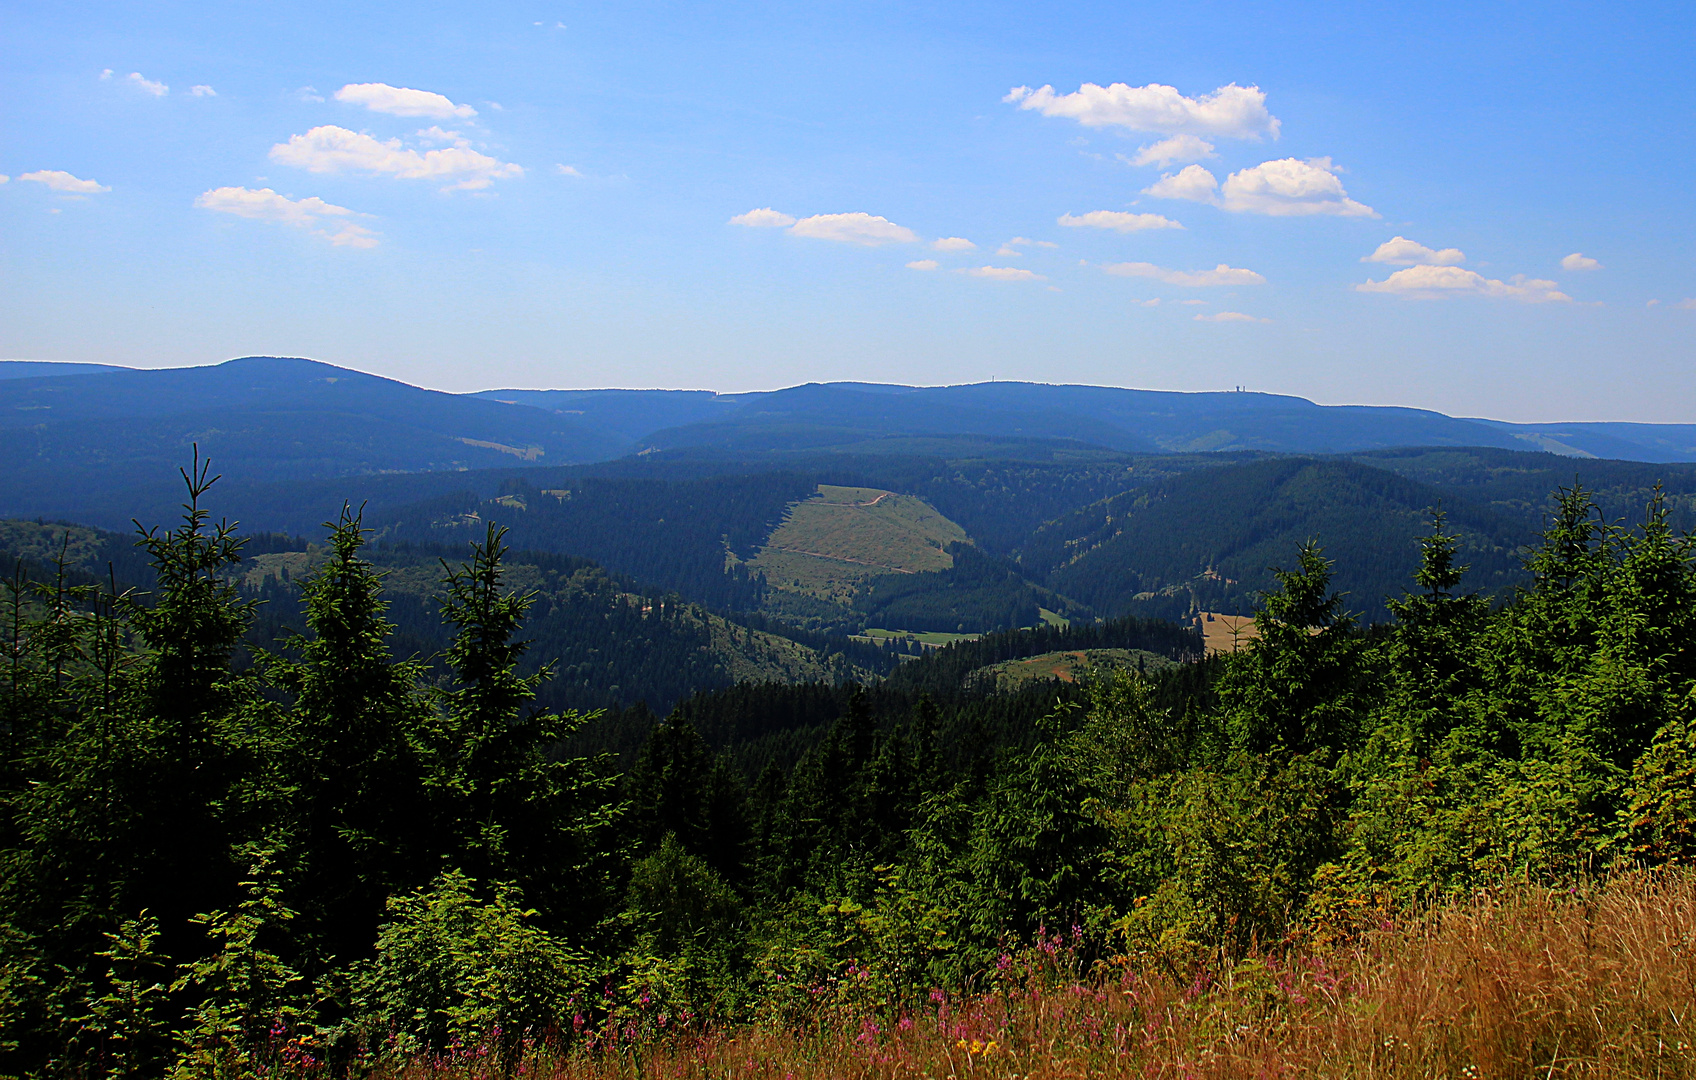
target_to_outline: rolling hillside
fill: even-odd
[[[1348,595],[1350,607],[1372,618],[1385,618],[1384,597],[1404,592],[1418,560],[1418,537],[1428,531],[1428,510],[1442,503],[1449,508],[1449,528],[1461,535],[1460,559],[1471,566],[1467,587],[1498,594],[1519,580],[1519,549],[1535,539],[1536,528],[1522,516],[1509,516],[1491,507],[1445,498],[1442,491],[1388,472],[1334,459],[1280,458],[1191,473],[1094,503],[1040,529],[1019,554],[1026,573],[1103,614],[1145,613],[1177,618],[1198,610],[1242,614],[1252,611],[1257,593],[1274,585],[1268,567],[1291,565],[1300,543],[1316,539],[1335,562],[1335,586]]]

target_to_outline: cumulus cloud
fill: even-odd
[[[1581,253],[1575,252],[1562,258],[1560,264],[1563,269],[1570,271],[1584,271],[1601,269],[1602,265],[1598,260],[1586,256]]]
[[[1144,193],[1157,197],[1209,203],[1216,203],[1218,185],[1215,176],[1203,166],[1191,164],[1176,174],[1164,176],[1148,188],[1144,189]]]
[[[1132,157],[1119,156],[1133,166],[1157,165],[1162,168],[1181,162],[1193,162],[1217,157],[1214,145],[1199,137],[1187,134],[1179,134],[1141,148]]]
[[[922,259],[909,262],[905,264],[907,268],[922,271],[933,271],[937,269],[939,265],[936,260],[926,259]]]
[[[364,106],[369,110],[403,117],[466,118],[477,116],[477,111],[469,105],[455,103],[443,95],[427,91],[391,86],[385,83],[347,84],[333,95],[337,101]]]
[[[200,84],[191,87],[190,94],[197,97],[213,97],[217,96],[216,91],[209,85]]]
[[[1257,87],[1242,87],[1233,83],[1196,98],[1186,97],[1173,87],[1157,84],[1135,87],[1119,82],[1106,87],[1086,82],[1074,93],[1058,95],[1050,85],[1034,90],[1027,86],[1015,87],[1002,100],[1050,116],[1067,117],[1089,127],[1116,126],[1171,135],[1219,136],[1246,139],[1277,138],[1281,123],[1266,110],[1264,93]]]
[[[19,180],[41,183],[53,190],[68,194],[90,194],[108,192],[110,187],[102,185],[95,181],[80,179],[67,172],[59,170],[39,170],[19,175]]]
[[[1020,257],[1023,253],[1010,244],[1003,244],[994,254],[999,257]]]
[[[796,219],[789,215],[774,210],[769,208],[754,209],[730,219],[728,223],[749,227],[787,227],[795,224]]]
[[[1456,248],[1436,250],[1398,235],[1382,244],[1369,255],[1362,257],[1361,261],[1403,266],[1426,265],[1455,265],[1465,261],[1464,253]]]
[[[1353,287],[1359,292],[1392,294],[1421,299],[1471,295],[1535,303],[1571,301],[1571,297],[1560,291],[1556,282],[1517,275],[1507,281],[1489,279],[1476,272],[1453,266],[1420,265],[1397,271],[1382,281],[1367,281]]]
[[[1377,213],[1369,207],[1348,197],[1337,175],[1338,170],[1329,157],[1302,160],[1291,158],[1270,161],[1230,174],[1221,188],[1209,170],[1193,164],[1145,189],[1145,193],[1157,197],[1206,202],[1232,212],[1256,213],[1273,216],[1298,216],[1321,215],[1378,217]]]
[[[561,175],[579,178],[583,178],[584,174],[574,166],[562,164],[555,164],[555,172]]]
[[[159,97],[166,96],[170,90],[165,83],[145,79],[139,72],[133,72],[126,76],[126,81],[141,91],[150,95]]]
[[[986,266],[963,269],[956,272],[983,278],[1005,281],[1047,281],[1046,277],[1021,268],[1009,267]]]
[[[911,230],[894,223],[883,217],[860,212],[816,215],[797,220],[789,229],[791,235],[871,246],[893,243],[915,242],[920,238]]]
[[[326,100],[311,86],[304,86],[295,91],[295,95],[299,100],[310,103],[322,103]]]
[[[961,237],[945,237],[934,240],[930,246],[935,250],[941,252],[949,252],[975,250],[977,245],[968,239]]]
[[[495,179],[522,177],[525,170],[515,163],[503,163],[463,145],[421,152],[403,147],[398,138],[381,142],[371,136],[329,124],[291,137],[287,143],[274,145],[270,152],[271,160],[317,173],[358,171],[404,179],[424,179],[447,182],[443,190],[487,188]]]
[[[1198,271],[1185,271],[1163,268],[1146,261],[1103,265],[1104,272],[1117,276],[1151,278],[1167,284],[1186,287],[1214,287],[1264,284],[1266,280],[1262,275],[1251,270],[1230,267],[1222,263],[1212,270]]]
[[[326,202],[318,197],[290,199],[269,188],[257,189],[231,186],[209,190],[198,197],[194,205],[199,208],[265,222],[300,227],[323,226],[325,218],[344,219],[357,216],[353,210]],[[337,246],[368,248],[378,246],[378,233],[350,221],[342,220],[335,223],[333,229],[315,228],[315,232]]]
[[[1270,319],[1256,317],[1244,313],[1229,311],[1223,311],[1210,315],[1193,315],[1193,321],[1212,322],[1222,323],[1227,322],[1270,322]]]
[[[1182,224],[1158,214],[1099,210],[1080,215],[1064,214],[1058,219],[1058,224],[1069,227],[1088,227],[1112,230],[1125,233],[1155,229],[1183,229]]]

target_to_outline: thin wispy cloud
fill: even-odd
[[[1188,271],[1164,268],[1148,262],[1126,262],[1101,266],[1102,270],[1110,275],[1154,279],[1166,284],[1184,287],[1217,287],[1265,284],[1266,278],[1253,270],[1232,267],[1222,262],[1212,270]]]
[[[290,199],[269,188],[258,189],[230,186],[209,190],[198,197],[193,205],[202,209],[268,223],[313,229],[334,246],[367,249],[379,245],[378,233],[346,219],[359,216],[350,209],[329,203],[317,197]],[[332,223],[334,228],[322,228],[326,219],[343,219]]]
[[[976,277],[1002,281],[1044,281],[1048,280],[1045,276],[1022,268],[1010,267],[985,266],[961,269],[956,272]]]
[[[1117,231],[1123,233],[1163,229],[1184,229],[1183,224],[1158,214],[1099,210],[1080,215],[1064,214],[1058,219],[1058,224],[1068,227],[1085,227]]]
[[[497,179],[522,178],[525,169],[515,163],[505,163],[463,145],[420,151],[404,147],[398,138],[384,141],[334,125],[323,125],[272,147],[269,155],[273,161],[315,173],[357,172],[400,179],[420,179],[443,182],[445,190],[474,190],[486,188]]]

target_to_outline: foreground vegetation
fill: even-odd
[[[329,527],[328,559],[303,585],[306,634],[248,661],[239,654],[256,613],[237,587],[243,557],[232,527],[210,524],[199,473],[180,528],[142,535],[157,581],[150,597],[75,579],[14,580],[6,595],[0,869],[0,1072],[63,1076],[537,1071],[563,1074],[1076,1075],[1086,1070],[1208,1075],[1312,1068],[1337,1073],[1687,1075],[1693,948],[1689,862],[1696,850],[1696,566],[1658,499],[1632,530],[1604,522],[1584,492],[1563,492],[1522,594],[1500,609],[1467,592],[1439,516],[1393,626],[1361,628],[1330,589],[1329,563],[1310,545],[1264,598],[1254,645],[1231,657],[1097,676],[1083,701],[1022,690],[949,714],[922,696],[904,716],[879,718],[863,694],[804,688],[727,694],[750,722],[771,702],[842,698],[830,729],[748,777],[690,719],[727,716],[699,698],[653,728],[627,771],[569,750],[586,717],[534,707],[547,673],[520,674],[528,595],[509,587],[500,532],[491,526],[464,565],[444,565],[439,606],[450,644],[433,663],[393,657],[382,582],[351,514]],[[999,635],[959,646],[961,673],[1007,658]],[[1052,702],[1034,722],[1008,723],[1032,700]]]
[[[666,1017],[657,1006],[609,1020],[577,1040],[542,1040],[519,1064],[527,1076],[573,1080],[750,1077],[790,1080],[861,1078],[1259,1077],[1289,1075],[1412,1077],[1696,1077],[1696,875],[1664,872],[1619,874],[1604,885],[1551,890],[1516,884],[1396,918],[1378,910],[1349,912],[1340,941],[1309,938],[1223,962],[1215,958],[1181,979],[1142,956],[1113,955],[1092,963],[1071,931],[1046,934],[1001,958],[977,995],[931,994],[899,1006],[867,989],[875,982],[862,970],[815,988],[817,1003],[802,1017],[721,1031]],[[389,1066],[384,1076],[434,1077],[485,1076],[499,1071],[482,1045]]]

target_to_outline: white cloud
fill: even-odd
[[[859,212],[817,215],[797,220],[789,230],[792,235],[872,246],[879,246],[883,244],[916,242],[919,238],[914,232],[883,217]]]
[[[1021,246],[1034,246],[1046,248],[1057,248],[1059,245],[1053,242],[1040,240],[1034,240],[1021,236],[1016,236],[1006,242],[1006,246],[1012,247]]]
[[[960,237],[945,237],[934,240],[930,246],[935,250],[941,252],[947,252],[975,250],[977,245],[968,239]]]
[[[105,81],[109,80],[113,77],[114,73],[113,69],[108,68],[103,70],[99,78],[101,81]]]
[[[1217,180],[1211,172],[1202,166],[1191,164],[1176,174],[1164,176],[1148,188],[1144,189],[1144,193],[1157,197],[1211,203],[1217,202]]]
[[[325,224],[324,218],[344,219],[357,216],[351,209],[328,203],[317,197],[290,199],[268,188],[252,189],[230,186],[207,191],[197,198],[194,205],[200,208],[265,222],[300,227],[311,227]],[[370,248],[378,245],[378,233],[352,222],[343,220],[335,223],[333,232],[329,229],[315,229],[316,234],[327,238],[335,246]]]
[[[994,254],[1000,257],[1020,257],[1023,253],[1009,243],[1001,246]]]
[[[922,259],[909,262],[905,264],[907,268],[922,271],[933,271],[937,269],[939,265],[936,260],[926,259]]]
[[[10,178],[7,174],[0,174],[0,184],[4,184],[9,182]]]
[[[1579,253],[1575,252],[1562,258],[1560,264],[1563,269],[1570,271],[1584,271],[1602,269],[1602,264],[1597,260]]]
[[[378,246],[377,233],[356,224],[348,223],[332,234],[319,233],[327,236],[333,246],[366,249]]]
[[[1193,321],[1224,323],[1225,322],[1270,322],[1270,319],[1255,317],[1244,313],[1229,311],[1223,311],[1210,315],[1193,315]]]
[[[1688,310],[1696,310],[1696,298],[1686,298],[1678,303],[1676,306],[1681,309]]]
[[[579,178],[583,178],[584,174],[574,166],[562,164],[556,164],[555,168],[555,172],[561,175]]]
[[[786,227],[795,224],[795,219],[791,216],[774,210],[769,208],[755,209],[730,219],[729,223],[750,227]]]
[[[1113,230],[1124,233],[1156,229],[1184,229],[1180,223],[1158,214],[1099,210],[1080,215],[1064,214],[1058,219],[1058,224],[1069,227],[1088,227]]]
[[[1455,265],[1465,261],[1465,253],[1455,248],[1435,250],[1399,235],[1382,244],[1369,255],[1359,261],[1405,266],[1424,265]]]
[[[429,150],[423,153],[403,147],[398,139],[381,142],[371,136],[332,125],[325,125],[291,137],[287,143],[274,145],[269,153],[272,160],[320,174],[354,170],[406,179],[429,179],[449,182],[444,189],[484,189],[495,179],[521,177],[525,171],[515,163],[504,163],[463,146]]]
[[[1258,213],[1273,216],[1303,216],[1323,214],[1343,216],[1379,216],[1371,208],[1348,197],[1337,175],[1337,168],[1328,157],[1303,160],[1291,158],[1270,161],[1230,174],[1221,189],[1214,176],[1200,165],[1190,165],[1175,175],[1166,176],[1144,191],[1151,196],[1210,203],[1232,212]]]
[[[469,105],[453,103],[449,98],[433,92],[392,86],[382,83],[347,84],[335,93],[335,99],[342,102],[361,105],[370,110],[403,117],[466,118],[477,116],[477,111]]]
[[[1260,274],[1251,270],[1230,267],[1222,263],[1212,270],[1200,271],[1183,271],[1163,268],[1145,261],[1103,265],[1104,272],[1117,276],[1151,278],[1167,284],[1188,287],[1209,287],[1265,284],[1266,279]]]
[[[353,210],[327,203],[316,196],[293,201],[269,188],[258,190],[232,186],[209,190],[197,198],[194,206],[251,219],[297,225],[315,224],[320,217],[346,217],[355,215]]]
[[[432,125],[431,127],[419,130],[414,133],[414,137],[425,143],[443,143],[460,147],[469,147],[471,142],[459,132],[445,130],[438,125]]]
[[[1159,84],[1135,87],[1119,82],[1107,87],[1085,82],[1076,93],[1060,95],[1047,85],[1035,90],[1025,86],[1014,88],[1003,100],[1047,115],[1071,118],[1088,127],[1114,126],[1172,135],[1183,134],[1255,139],[1265,136],[1278,137],[1280,123],[1265,108],[1265,94],[1256,87],[1242,87],[1233,83],[1198,98],[1185,97],[1172,87]]]
[[[1047,281],[1046,277],[1021,268],[986,266],[964,269],[956,271],[973,276],[1004,281]]]
[[[92,180],[79,179],[70,173],[58,170],[40,170],[19,175],[19,180],[42,183],[54,191],[70,194],[90,194],[107,192],[111,189]]]
[[[216,91],[209,85],[200,84],[191,87],[190,94],[197,97],[213,97],[217,96]]]
[[[169,91],[168,86],[161,82],[152,81],[145,78],[138,72],[132,72],[125,78],[128,82],[142,91],[153,96],[163,97],[167,95]]]
[[[1369,281],[1353,286],[1357,291],[1400,295],[1420,299],[1432,299],[1449,296],[1470,295],[1517,300],[1530,303],[1571,301],[1571,297],[1560,291],[1557,282],[1530,278],[1518,275],[1508,281],[1488,279],[1474,271],[1452,266],[1420,265],[1397,271],[1383,281]]]
[[[300,100],[311,103],[322,103],[326,100],[311,86],[304,86],[295,91],[295,96]]]
[[[1133,166],[1157,165],[1162,168],[1178,162],[1191,162],[1218,157],[1213,144],[1196,136],[1188,134],[1179,134],[1139,149],[1133,157],[1118,156]]]
[[[1231,174],[1222,187],[1220,205],[1228,211],[1256,213],[1277,216],[1331,215],[1378,217],[1371,208],[1348,197],[1336,174],[1337,170],[1329,157],[1302,160],[1291,158],[1274,160]]]

